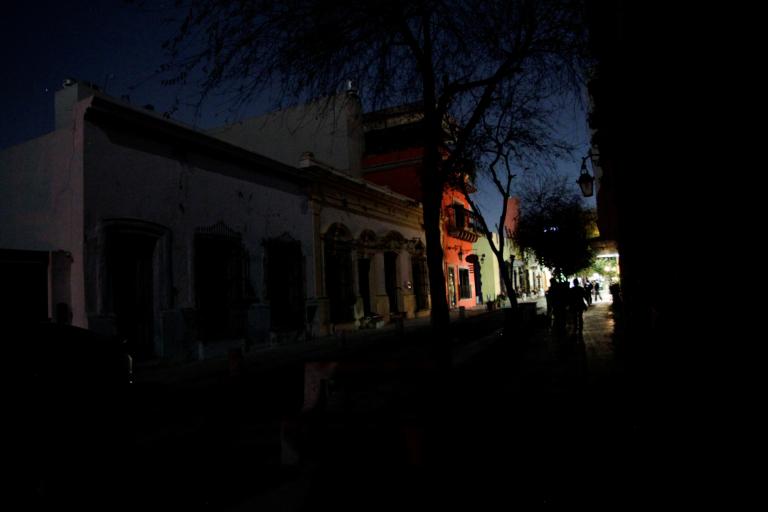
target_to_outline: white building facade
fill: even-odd
[[[292,166],[180,124],[148,110],[137,108],[98,93],[83,83],[72,82],[56,95],[56,131],[0,153],[0,275],[7,278],[2,311],[24,322],[48,318],[126,338],[135,359],[185,361],[209,358],[248,345],[293,341],[327,333],[340,323],[359,327],[365,313],[387,319],[394,312],[415,316],[416,302],[412,288],[414,265],[423,252],[420,204],[337,170],[298,152]],[[270,139],[273,145],[291,146],[291,140]],[[359,150],[345,146],[346,155],[355,155]]]

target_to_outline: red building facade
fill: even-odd
[[[365,144],[366,148],[363,159],[362,170],[365,179],[417,200],[422,200],[420,175],[422,171],[424,153],[421,116],[416,106],[403,106],[364,115]],[[467,201],[459,190],[447,186],[443,194],[442,209],[442,243],[444,254],[443,269],[446,280],[447,302],[450,308],[473,307],[482,302],[482,284],[480,278],[480,263],[473,253],[473,245],[480,236],[479,224]]]
[[[481,230],[475,214],[471,210],[462,192],[447,187],[443,195],[442,209],[443,226],[444,273],[446,277],[447,300],[450,308],[463,307],[473,307],[482,302],[482,285],[480,279],[480,263],[477,257],[473,252],[474,243],[478,240]]]

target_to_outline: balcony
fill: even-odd
[[[478,240],[482,231],[481,225],[477,215],[470,211],[459,205],[454,205],[446,208],[446,214],[447,220],[446,225],[447,233],[453,237],[467,242],[474,243]]]

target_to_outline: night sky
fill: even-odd
[[[173,25],[165,20],[176,15],[167,5],[173,2],[157,2],[150,8],[141,9],[122,0],[20,1],[13,0],[0,17],[0,55],[4,66],[0,88],[2,111],[0,118],[0,149],[34,138],[53,130],[53,95],[67,77],[94,83],[109,95],[119,98],[128,95],[130,103],[136,106],[153,105],[155,110],[163,112],[171,108],[175,91],[160,84],[161,78],[153,73],[165,61],[160,45],[173,31]],[[561,120],[562,130],[580,147],[579,154],[586,154],[588,146],[582,112],[564,112]],[[174,113],[174,119],[203,128],[224,124],[231,114],[216,111],[214,105],[209,105],[202,117],[195,117],[190,110]],[[495,192],[480,193],[480,201],[488,206],[495,224],[500,198]],[[558,166],[560,172],[576,179],[579,171],[579,161],[564,161]],[[266,111],[266,105],[254,106],[254,113]]]
[[[160,46],[170,27],[161,21],[164,15],[161,11],[149,12],[128,4],[122,0],[29,1],[21,2],[14,0],[0,16],[0,45],[4,69],[1,92],[3,114],[0,118],[0,149],[51,131],[53,127],[53,95],[66,77],[93,82],[111,95],[119,98],[127,94],[134,105],[154,104],[157,110],[164,110],[171,105],[170,91],[160,85],[158,78],[151,76],[162,61]]]

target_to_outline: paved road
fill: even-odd
[[[427,361],[423,332],[413,329],[395,343],[348,342],[329,351],[316,352],[309,358],[348,359],[362,366],[388,361],[390,370],[377,372],[355,371],[337,379],[326,410],[313,425],[310,447],[299,466],[281,467],[280,421],[300,408],[303,397],[303,357],[245,373],[236,378],[218,372],[176,388],[161,380],[139,386],[132,402],[134,442],[108,470],[115,475],[109,496],[118,496],[115,508],[138,509],[164,507],[189,510],[308,510],[323,506],[339,510],[385,510],[421,507],[467,506],[476,509],[517,505],[533,508],[552,505],[599,505],[622,506],[640,502],[637,468],[644,467],[647,444],[642,428],[643,420],[627,397],[622,370],[614,355],[609,304],[596,304],[586,313],[583,336],[555,339],[541,324],[527,340],[502,338],[503,313],[479,317],[455,326],[454,369],[448,373],[423,368],[403,371],[404,362]]]
[[[224,510],[256,495],[267,495],[296,480],[296,469],[281,467],[280,423],[282,419],[299,411],[303,400],[304,362],[316,360],[350,361],[355,364],[398,368],[424,365],[429,348],[428,323],[422,320],[411,325],[401,334],[392,328],[379,332],[353,333],[302,347],[289,347],[245,361],[241,375],[232,378],[224,361],[209,364],[182,370],[176,374],[188,379],[176,382],[158,372],[151,378],[140,379],[133,401],[134,414],[132,427],[134,434],[131,456],[124,479],[130,491],[126,496],[128,507],[138,507],[151,500],[156,506],[183,507],[188,510]],[[406,395],[410,395],[410,409],[420,409],[415,397],[426,386],[403,380],[421,372],[417,368],[404,377],[402,371],[378,371],[373,378],[356,373],[356,416],[363,410],[374,411],[379,419],[386,417],[394,407],[403,408],[402,402],[392,405]],[[456,361],[468,360],[497,338],[504,320],[502,311],[487,315],[470,315],[464,320],[454,322],[451,341]],[[339,445],[323,440],[325,452]],[[368,442],[363,434],[361,442]]]
[[[335,450],[305,467],[301,475],[278,489],[241,503],[235,510],[308,510],[326,506],[339,510],[382,510],[423,507],[465,506],[477,510],[514,506],[533,508],[569,506],[600,506],[623,507],[646,503],[663,491],[664,482],[653,482],[653,476],[646,477],[650,438],[643,433],[643,419],[628,398],[621,367],[614,354],[612,339],[613,326],[608,303],[597,303],[586,313],[583,335],[557,339],[541,327],[524,347],[502,342],[487,345],[485,350],[442,382],[441,387],[428,387],[430,405],[413,417],[415,430],[377,431],[375,425],[349,427],[342,436],[337,436]],[[402,463],[410,431],[410,441],[419,444],[417,465]]]

